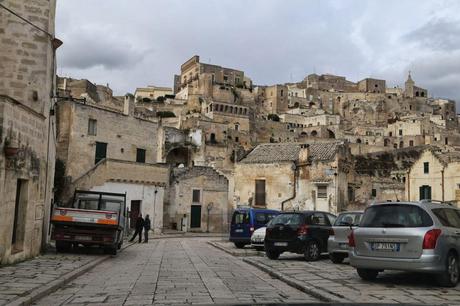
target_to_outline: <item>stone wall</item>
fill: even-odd
[[[53,138],[54,118],[50,112],[52,106],[50,97],[53,93],[55,59],[52,44],[53,39],[56,1],[52,0],[23,1],[17,0],[4,0],[2,4],[33,23],[48,33],[36,29],[4,9],[0,9],[0,96],[0,195],[0,263],[10,263],[38,255],[43,244],[47,243],[48,235],[49,213],[52,196],[55,151]],[[14,225],[16,212],[16,227]]]

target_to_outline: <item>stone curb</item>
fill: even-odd
[[[258,251],[254,250],[248,251],[245,250],[243,254],[242,251],[235,252],[230,250],[222,246],[217,243],[212,241],[208,241],[207,243],[218,249],[223,251],[231,255],[236,257],[255,256],[263,256],[263,252]]]
[[[113,256],[107,255],[88,263],[80,267],[73,271],[63,275],[56,279],[38,288],[33,290],[25,296],[18,298],[5,305],[10,306],[15,306],[30,305],[34,302],[52,293],[57,290],[64,285],[68,283],[87,272],[99,264]],[[123,247],[120,251],[130,247],[134,243],[129,243]]]
[[[304,285],[303,283],[290,277],[289,277],[282,273],[274,271],[265,265],[255,261],[248,258],[243,258],[242,260],[247,263],[253,266],[284,282],[290,286],[295,288],[316,298],[323,302],[347,303],[349,301],[340,301],[337,299],[338,297],[331,294],[326,291],[322,290],[309,286]]]

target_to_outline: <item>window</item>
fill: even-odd
[[[237,142],[239,142],[239,137],[235,137],[235,142],[239,143]]]
[[[192,199],[193,203],[201,203],[201,191],[196,189],[195,188],[192,192]]]
[[[401,227],[427,227],[433,225],[433,222],[430,216],[422,209],[414,205],[394,204],[382,204],[369,207],[364,214],[360,223],[360,227],[392,227],[396,228]]]
[[[283,88],[280,92],[280,95],[283,96],[284,92]]]
[[[144,149],[137,148],[136,155],[136,162],[141,163],[145,163],[146,150]]]
[[[237,124],[235,124],[235,130],[238,131],[239,129],[239,125]]]
[[[96,164],[103,159],[105,159],[107,155],[107,143],[97,142],[96,141],[95,159],[95,164]]]
[[[323,213],[315,213],[307,217],[307,224],[312,225],[329,225],[329,222],[326,218]]]
[[[427,174],[429,173],[429,162],[424,162],[423,165],[424,169],[424,173]]]
[[[285,213],[276,216],[271,223],[272,224],[295,225],[303,224],[302,223],[303,215],[299,213]]]
[[[334,226],[347,226],[351,225],[358,226],[362,216],[362,213],[341,213],[337,218],[334,224]]]
[[[350,201],[350,202],[355,200],[355,193],[353,187],[348,187],[347,192],[348,197],[348,201]]]
[[[372,192],[371,193],[373,198],[375,198],[377,195],[377,190],[376,189],[372,189]]]
[[[260,225],[265,225],[275,217],[277,215],[270,213],[256,213],[255,216],[256,223]]]
[[[224,75],[223,78],[224,81],[228,81],[228,76],[226,75]]]
[[[433,209],[432,211],[443,225],[449,227],[460,228],[460,219],[459,212],[453,209],[443,208],[439,208],[441,209]]]
[[[412,140],[409,141],[409,146],[412,146],[410,147],[414,146],[414,141]]]
[[[402,136],[403,134],[403,130],[401,129],[399,129],[399,135]]]
[[[265,185],[266,181],[264,180],[255,180],[255,205],[265,206],[266,204],[266,198]]]
[[[317,197],[320,198],[327,198],[327,185],[319,185],[321,186],[317,186]]]
[[[216,143],[216,135],[213,133],[211,133],[210,136],[210,142],[212,143]]]
[[[232,223],[235,224],[249,224],[249,216],[248,212],[244,211],[235,211],[232,217]]]
[[[96,136],[97,132],[97,120],[93,119],[89,119],[88,122],[88,135],[95,136]]]
[[[419,200],[431,200],[431,186],[427,185],[423,185],[419,187]]]
[[[389,136],[392,137],[392,132],[389,132]]]

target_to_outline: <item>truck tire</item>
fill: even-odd
[[[56,251],[60,253],[69,252],[71,248],[71,244],[70,242],[62,241],[56,241]]]

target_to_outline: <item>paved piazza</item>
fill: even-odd
[[[405,303],[439,305],[460,305],[460,284],[455,288],[441,288],[436,285],[432,276],[420,274],[396,272],[388,272],[380,273],[378,279],[373,282],[367,282],[360,279],[354,268],[349,265],[347,260],[342,264],[334,264],[325,256],[317,262],[306,262],[298,254],[286,253],[281,255],[279,260],[271,260],[265,257],[250,257],[248,260],[258,263],[271,270],[275,271],[308,287],[313,288],[317,292],[329,296],[335,297],[335,301],[346,302],[391,303]]]
[[[174,238],[153,240],[148,244],[136,244],[126,249],[117,256],[104,262],[47,297],[37,302],[36,305],[85,305],[94,303],[98,304],[121,305],[149,305],[216,304],[239,303],[292,302],[319,302],[315,298],[289,286],[254,267],[208,244],[209,238]]]

